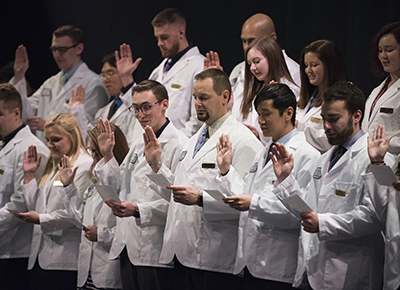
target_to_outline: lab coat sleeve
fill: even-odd
[[[332,146],[333,145],[330,145],[328,141],[324,130],[323,127],[319,128],[309,126],[304,129],[304,133],[307,141],[310,144],[319,151],[319,152],[324,153],[329,150]]]
[[[21,182],[21,186],[25,199],[26,206],[28,211],[33,210],[35,210],[36,206],[36,203],[39,192],[38,185],[36,179],[32,179],[29,183],[25,184],[24,185],[22,180]]]
[[[396,155],[400,154],[400,130],[395,131],[391,131],[387,130],[386,132],[386,136],[388,137],[392,137],[389,144],[388,152],[392,153],[392,154]]]
[[[320,240],[345,240],[353,238],[356,238],[373,234],[378,233],[384,229],[384,225],[379,220],[374,210],[369,197],[365,194],[364,194],[360,205],[356,206],[353,210],[343,213],[336,214],[332,213],[318,213],[319,227],[318,236]],[[365,192],[365,186],[361,189]]]
[[[117,193],[119,191],[121,183],[122,178],[120,170],[124,170],[123,169],[119,167],[118,163],[115,158],[114,156],[113,158],[106,163],[104,162],[104,158],[99,161],[96,165],[94,169],[102,185],[109,185],[113,186]]]
[[[83,200],[80,196],[79,198],[78,190],[75,185],[74,182],[66,187],[59,188],[58,193],[60,196],[69,215],[73,216],[77,222],[82,223],[83,217],[83,212],[84,204]]]
[[[73,226],[80,228],[80,224],[77,221],[77,216],[81,218],[83,214],[82,211],[79,215],[75,213],[72,215],[66,208],[55,210],[49,213],[40,214],[40,225],[42,230],[44,234],[47,234]],[[91,182],[88,176],[88,170],[90,166],[90,163],[79,164],[76,175],[73,182],[76,188],[76,191],[72,191],[72,194],[68,197],[74,200],[69,200],[69,204],[77,209],[81,209],[83,211],[83,193],[91,183]],[[58,190],[62,190],[62,188],[58,188]]]
[[[230,167],[230,169],[228,173],[224,176],[223,177],[220,173],[216,178],[217,182],[221,185],[224,190],[225,191],[221,193],[223,193],[227,196],[233,196],[241,194],[243,194],[245,189],[246,183],[235,169],[234,167]]]
[[[379,185],[371,171],[363,174],[362,175],[366,189],[368,193],[375,210],[379,218],[382,222],[386,222],[387,211],[387,207],[388,203],[390,190],[395,190],[386,186]]]
[[[136,223],[137,221],[138,226],[142,227],[153,226],[161,226],[166,224],[166,218],[168,210],[169,202],[164,199],[165,198],[161,198],[150,202],[139,203],[137,204],[139,209],[140,214],[140,218],[136,218]]]
[[[97,241],[101,247],[102,246],[105,249],[111,248],[110,247],[114,238],[116,228],[115,226],[110,228],[104,226],[98,225],[97,232]],[[110,213],[112,216],[111,210]]]

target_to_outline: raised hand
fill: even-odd
[[[61,166],[59,163],[58,165],[60,180],[63,184],[65,186],[66,186],[70,185],[73,181],[78,167],[77,167],[72,171],[69,159],[69,157],[65,155],[61,158]]]
[[[217,163],[219,168],[222,175],[224,175],[228,173],[230,169],[230,165],[232,160],[232,143],[230,142],[229,135],[221,134],[219,138],[219,141],[216,146],[217,150]]]
[[[89,225],[91,226],[87,226],[83,229],[85,233],[86,234],[84,234],[86,238],[90,241],[95,242],[97,242],[97,229],[98,229],[96,225]]]
[[[34,117],[29,117],[26,119],[26,123],[30,128],[31,130],[35,130],[44,131],[44,126],[46,122],[47,121],[38,116],[32,116]]]
[[[385,130],[385,126],[383,125],[379,125],[374,131],[372,139],[372,142],[370,136],[367,136],[368,140],[368,152],[371,162],[372,163],[377,164],[384,163],[384,156],[386,155],[391,137],[387,138],[386,137]]]
[[[277,178],[280,183],[287,178],[290,174],[294,166],[294,161],[293,154],[289,154],[284,145],[279,143],[275,143],[277,144],[273,146],[273,150],[274,154],[273,155],[271,151],[270,154],[270,158],[273,163],[273,166],[275,174]]]
[[[84,89],[82,85],[79,85],[76,89],[76,93],[73,89],[72,92],[71,99],[69,100],[68,105],[70,107],[71,107],[75,105],[83,104],[84,96]]]
[[[121,79],[124,86],[126,86],[133,82],[133,79],[132,74],[137,68],[142,59],[143,58],[140,58],[136,59],[134,63],[133,61],[131,49],[129,44],[125,44],[120,45],[120,52],[116,51],[115,52],[116,64],[118,71],[118,73]]]
[[[204,70],[210,69],[213,68],[223,71],[223,67],[220,65],[220,61],[219,56],[217,52],[216,52],[211,51],[206,54],[206,58],[204,60]]]
[[[35,178],[35,173],[38,168],[39,168],[41,161],[41,157],[37,158],[37,153],[36,146],[30,145],[32,146],[29,146],[28,150],[24,152],[23,166],[24,178],[24,184],[28,184],[31,180]]]
[[[95,127],[97,134],[97,138],[99,146],[100,151],[103,156],[105,162],[107,162],[113,158],[113,149],[115,145],[115,141],[114,132],[111,131],[111,127],[109,121],[107,120],[104,122],[102,118],[101,119],[100,117],[99,122]]]
[[[150,166],[155,174],[156,174],[161,166],[161,158],[162,150],[160,142],[157,139],[152,128],[150,126],[146,126],[143,135],[145,146],[144,150],[145,152],[145,157],[147,162]]]
[[[23,77],[24,79],[25,74],[29,67],[29,61],[26,48],[25,49],[24,45],[19,45],[17,49],[15,54],[14,69],[14,73],[15,83],[19,82]]]

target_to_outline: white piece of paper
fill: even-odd
[[[165,188],[170,185],[172,184],[167,180],[165,176],[161,174],[146,174],[147,177],[157,185],[163,188]]]
[[[380,185],[387,186],[392,186],[393,182],[397,181],[397,179],[395,175],[390,167],[386,165],[382,166],[383,165],[374,165],[372,164],[368,166],[370,170],[373,174],[376,180]]]
[[[121,201],[118,195],[113,187],[109,185],[101,185],[95,184],[97,185],[94,185],[102,199],[104,200],[102,201],[106,201],[110,199],[111,199],[118,202],[122,202]]]
[[[299,195],[295,194],[291,196],[283,199],[279,198],[279,199],[289,211],[291,211],[295,216],[300,217],[300,213],[303,212],[311,212],[313,211],[308,205]]]
[[[221,200],[226,197],[224,194],[217,190],[205,189],[206,192],[215,199],[219,201],[223,201]]]

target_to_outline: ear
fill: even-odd
[[[166,111],[168,109],[169,105],[169,101],[166,99],[162,100],[162,101],[160,105],[161,105],[163,111]]]
[[[359,124],[362,116],[362,114],[361,110],[357,110],[357,112],[353,114],[352,119],[353,117],[353,123],[355,124]]]
[[[223,104],[226,105],[228,104],[229,100],[230,94],[228,90],[224,90],[221,95],[222,96]]]
[[[185,36],[186,30],[184,26],[180,26],[182,27],[179,27],[178,31],[179,35],[179,39],[181,39],[185,38]]]
[[[269,35],[272,36],[276,41],[277,39],[277,34],[274,32],[273,32]]]
[[[294,110],[292,107],[288,107],[284,112],[285,116],[285,120],[288,122],[291,122],[292,116],[293,118]]]
[[[83,43],[79,43],[76,47],[76,50],[78,56],[79,54],[79,57],[82,53],[84,49],[84,45]]]
[[[17,120],[21,119],[21,110],[18,108],[14,108],[12,112],[15,118],[15,120]]]

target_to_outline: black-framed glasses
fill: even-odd
[[[53,53],[57,52],[57,51],[61,54],[63,54],[69,50],[70,49],[77,46],[77,45],[81,43],[78,43],[69,47],[50,47],[50,49],[52,52]]]
[[[104,78],[109,79],[114,75],[117,73],[111,70],[108,71],[100,73],[100,77]]]
[[[128,108],[130,112],[134,114],[136,116],[138,116],[140,111],[142,111],[142,113],[146,115],[149,114],[153,106],[162,101],[161,99],[160,101],[158,101],[153,104],[145,104],[140,106],[132,105]]]
[[[86,149],[89,155],[97,154],[98,155],[97,151],[94,149],[90,147],[87,147]]]

